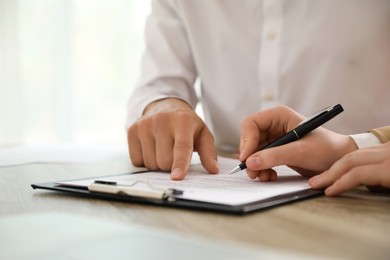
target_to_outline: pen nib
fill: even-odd
[[[238,166],[236,167],[227,174],[230,174],[228,175],[233,174],[238,172],[242,169]]]

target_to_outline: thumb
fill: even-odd
[[[246,161],[247,168],[251,170],[257,171],[262,170],[269,169],[273,167],[281,165],[296,166],[302,167],[306,159],[298,152],[301,149],[297,147],[300,145],[299,142],[294,142],[292,143],[276,147],[265,149],[255,153],[249,157]]]

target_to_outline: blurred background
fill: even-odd
[[[124,126],[126,113],[126,101],[133,89],[139,74],[139,64],[143,49],[143,32],[145,20],[150,11],[150,0],[0,0],[0,146],[19,144],[52,143],[126,143],[126,134]]]

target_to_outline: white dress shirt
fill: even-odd
[[[359,149],[361,149],[381,144],[380,140],[373,134],[371,133],[362,133],[358,134],[350,135],[350,136],[353,140]]]
[[[390,0],[340,0],[336,1],[318,0],[230,0],[176,0],[155,0],[146,24],[146,45],[139,82],[128,103],[128,126],[140,117],[146,105],[155,100],[168,97],[177,97],[186,101],[194,107],[201,101],[207,125],[213,133],[218,149],[232,151],[238,148],[240,132],[239,125],[244,116],[279,104],[284,104],[307,116],[329,105],[340,103],[346,110],[324,126],[345,135],[364,132],[368,129],[390,124]],[[194,86],[196,79],[200,80],[201,94],[196,92]]]

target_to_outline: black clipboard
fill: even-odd
[[[238,205],[229,205],[197,201],[179,198],[172,200],[166,197],[162,198],[150,198],[139,196],[134,196],[126,194],[122,192],[117,193],[92,191],[86,187],[77,187],[68,185],[58,184],[60,182],[46,182],[46,183],[31,184],[33,189],[39,189],[62,192],[84,197],[100,199],[153,205],[160,206],[189,209],[241,215],[271,208],[277,206],[319,196],[324,194],[322,190],[317,190],[309,189],[287,193],[249,203]],[[118,174],[87,178],[79,179],[67,180],[67,182],[85,180],[95,180],[101,178],[130,174],[128,172],[123,174]],[[135,172],[132,174],[142,174],[142,172]]]

